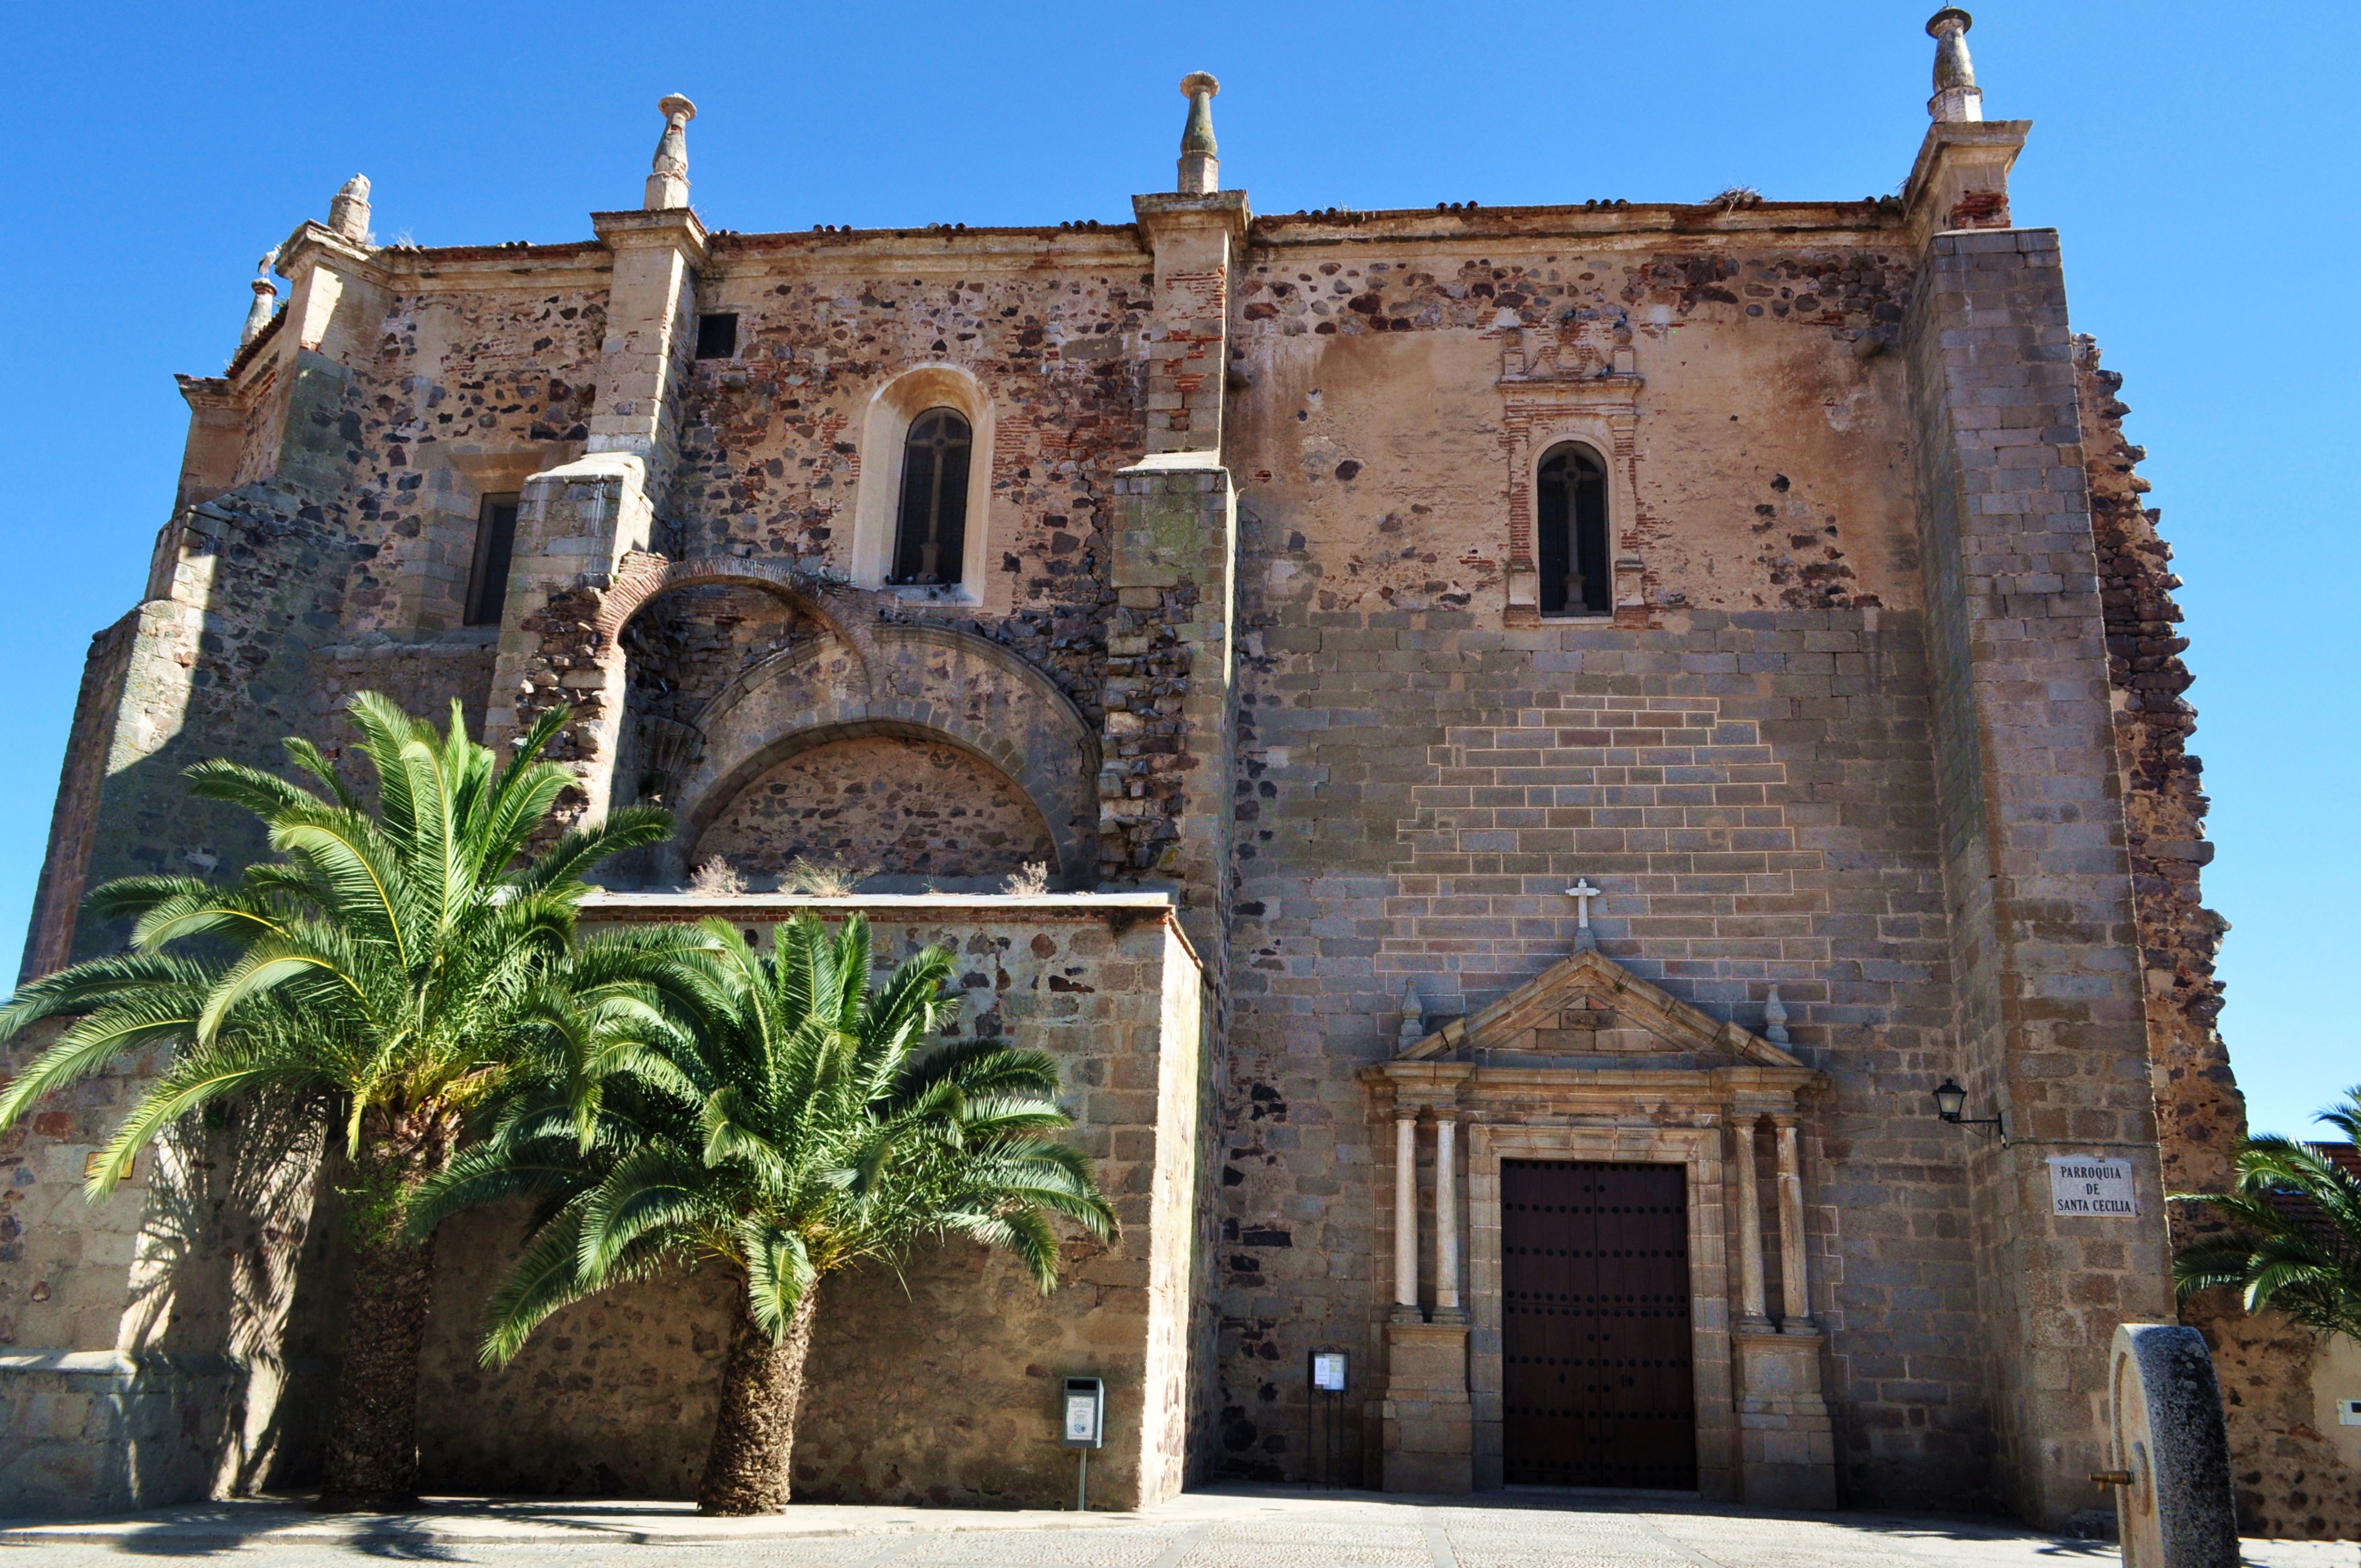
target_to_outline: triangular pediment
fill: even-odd
[[[1406,1062],[1457,1058],[1470,1052],[1477,1062],[1543,1066],[1649,1068],[1686,1071],[1732,1066],[1801,1069],[1806,1065],[1784,1050],[1736,1024],[1717,1019],[1671,995],[1595,949],[1581,949],[1488,1006],[1449,1023],[1400,1051],[1394,1059]]]

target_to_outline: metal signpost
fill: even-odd
[[[1337,1486],[1344,1452],[1343,1410],[1348,1378],[1348,1353],[1334,1347],[1315,1348],[1308,1354],[1307,1429],[1307,1453],[1320,1455],[1320,1482],[1330,1487]],[[1307,1482],[1312,1479],[1307,1467]],[[1322,1432],[1323,1414],[1325,1431]]]
[[[1062,1423],[1062,1445],[1078,1451],[1077,1511],[1087,1511],[1087,1467],[1089,1452],[1104,1444],[1104,1392],[1103,1380],[1095,1377],[1067,1377],[1063,1384]]]

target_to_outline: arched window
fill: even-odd
[[[1609,565],[1606,469],[1598,455],[1587,446],[1569,444],[1554,448],[1545,456],[1539,472],[1537,505],[1540,610],[1544,615],[1609,614],[1612,609],[1612,582]]]
[[[953,409],[938,407],[919,414],[911,423],[906,435],[891,583],[897,585],[947,586],[959,584],[962,578],[968,485],[972,438],[969,422]]]

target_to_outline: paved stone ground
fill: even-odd
[[[642,1504],[452,1504],[430,1513],[388,1519],[325,1519],[275,1504],[217,1504],[101,1521],[0,1524],[0,1551],[50,1568],[118,1568],[124,1556],[236,1556],[250,1568],[340,1568],[358,1556],[506,1568],[1985,1568],[2121,1562],[2112,1544],[2057,1540],[1996,1522],[1956,1522],[1876,1514],[1773,1514],[1646,1497],[1530,1493],[1489,1494],[1480,1503],[1262,1488],[1193,1493],[1146,1515],[811,1507],[764,1521],[708,1521],[678,1506]],[[2361,1549],[2349,1543],[2248,1541],[2245,1561],[2259,1568],[2357,1568]]]

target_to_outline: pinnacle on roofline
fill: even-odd
[[[686,124],[696,117],[697,108],[686,96],[674,93],[664,97],[657,105],[667,120],[652,160],[652,170],[645,182],[642,208],[651,211],[686,209],[689,204],[688,162],[686,143]]]
[[[1191,104],[1180,143],[1177,190],[1183,194],[1212,194],[1219,190],[1218,148],[1212,124],[1211,101],[1221,91],[1217,81],[1210,72],[1195,71],[1184,77],[1179,86]]]
[[[1933,74],[1934,93],[1927,103],[1929,115],[1936,123],[1968,123],[1982,121],[1982,96],[1964,35],[1973,27],[1971,14],[1958,7],[1947,7],[1935,14],[1925,26],[1927,33],[1938,40]]]

